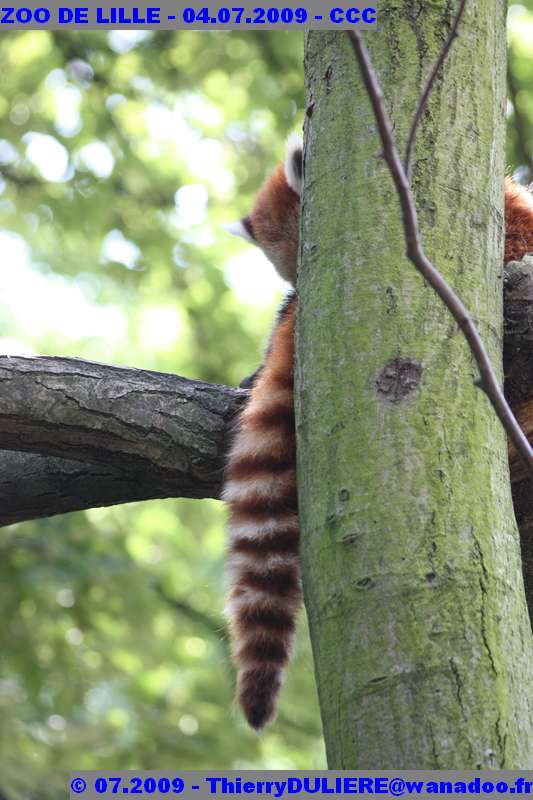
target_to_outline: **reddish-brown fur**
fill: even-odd
[[[296,617],[302,599],[298,555],[297,502],[293,382],[294,325],[297,298],[293,295],[274,330],[264,364],[255,381],[248,401],[240,416],[234,443],[227,464],[225,493],[230,508],[229,527],[231,535],[228,558],[234,578],[229,601],[234,657],[239,670],[237,692],[238,700],[250,724],[259,729],[274,718],[283,671],[289,659],[293,643]],[[280,165],[262,187],[250,216],[246,220],[246,228],[271,260],[280,274],[294,285],[297,265],[299,196],[286,182],[284,166]],[[533,200],[525,188],[505,179],[505,264],[533,251]],[[240,494],[231,497],[231,487],[240,489]],[[245,524],[255,535],[243,533]],[[270,484],[271,492],[264,494]]]
[[[230,453],[226,474],[226,488],[236,482],[253,479],[261,484],[278,475],[282,480],[268,495],[250,488],[246,495],[229,501],[230,509],[229,527],[232,534],[229,551],[229,562],[233,569],[233,587],[229,599],[235,659],[239,668],[237,696],[249,722],[254,728],[260,728],[274,717],[277,695],[282,683],[282,671],[289,659],[293,641],[296,615],[301,603],[301,591],[298,555],[297,493],[296,489],[294,411],[292,395],[293,375],[292,363],[295,303],[293,298],[273,334],[265,363],[254,384],[247,404],[240,417],[235,443],[238,448],[250,433],[262,435],[266,446],[261,452]],[[243,523],[251,527],[253,535],[239,534]],[[282,434],[269,445],[273,429]],[[263,526],[277,519],[278,525],[261,531]],[[271,566],[265,570],[264,565],[267,558],[272,560]]]
[[[505,246],[504,265],[513,260],[520,260],[525,253],[533,252],[533,196],[521,186],[506,177],[505,188]]]
[[[252,235],[284,279],[294,284],[296,277],[296,268],[298,252],[299,224],[299,196],[287,183],[283,164],[280,164],[260,190],[249,218],[252,226]]]

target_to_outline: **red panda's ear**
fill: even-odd
[[[303,175],[303,145],[301,137],[296,133],[292,133],[287,140],[286,149],[286,155],[284,165],[285,174],[288,185],[300,196],[301,195]]]
[[[252,243],[257,244],[252,231],[250,219],[246,217],[242,219],[232,223],[225,224],[223,227],[225,230],[233,235],[243,238]]]

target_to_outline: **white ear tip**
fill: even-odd
[[[303,140],[302,136],[298,133],[294,131],[288,136],[286,144],[286,150],[287,154],[293,154],[295,151],[303,149]]]
[[[294,132],[289,135],[286,145],[286,153],[284,166],[286,179],[289,186],[299,195],[301,195],[302,185],[302,159],[303,143],[302,138],[298,133]]]
[[[224,230],[231,234],[244,239],[250,242],[254,241],[242,221],[239,220],[234,222],[225,224],[222,226]]]

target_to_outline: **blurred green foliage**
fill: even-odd
[[[281,291],[260,253],[228,236],[220,226],[244,214],[267,171],[282,157],[285,135],[301,126],[303,103],[303,37],[300,33],[30,32],[4,34],[0,39],[0,239],[3,257],[0,272],[0,352],[70,355],[176,373],[233,385],[256,369]],[[3,528],[0,541],[1,614],[0,669],[0,791],[10,800],[56,798],[65,792],[65,776],[71,768],[281,768],[325,766],[308,639],[303,618],[298,657],[290,672],[277,723],[261,738],[250,732],[233,706],[233,680],[224,625],[224,508],[217,502],[165,501],[102,509]]]
[[[509,3],[508,22],[508,110],[507,165],[509,174],[515,173],[515,177],[525,184],[533,181],[533,0],[522,0],[522,2],[513,2]]]
[[[53,32],[4,33],[0,38],[0,298],[0,352],[70,355],[176,373],[233,385],[256,368],[280,292],[265,261],[248,246],[229,239],[220,226],[244,214],[264,176],[282,155],[284,137],[301,125],[304,102],[301,33]],[[16,525],[2,530],[0,544],[1,613],[4,620],[0,636],[0,794],[11,800],[50,800],[64,795],[66,775],[71,768],[321,768],[325,766],[308,640],[303,619],[298,655],[289,675],[277,723],[261,738],[251,733],[232,706],[233,679],[222,612],[224,597],[224,508],[217,502],[155,501]],[[527,180],[533,178],[533,1],[510,4],[510,79],[508,168]]]

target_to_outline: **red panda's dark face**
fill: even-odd
[[[286,159],[267,179],[260,190],[250,214],[239,222],[227,227],[229,231],[244,238],[260,247],[276,269],[280,276],[293,285],[295,284],[298,258],[300,196],[302,181],[302,144],[298,136],[291,136],[288,141]]]

